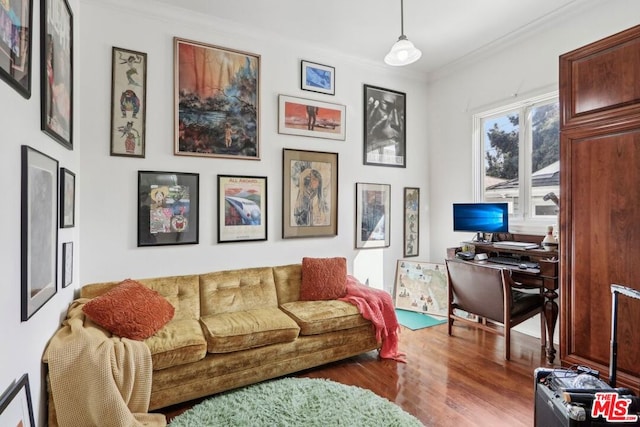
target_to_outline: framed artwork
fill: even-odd
[[[420,195],[420,189],[418,188],[404,187],[404,194],[403,232],[404,238],[404,257],[414,257],[419,255],[419,217]]]
[[[174,154],[181,155],[260,160],[259,122],[260,90],[260,55],[220,47],[178,38],[174,38],[175,143]]]
[[[41,121],[41,129],[47,134],[67,148],[73,150],[73,16],[67,0],[41,0]]]
[[[335,95],[335,68],[330,66],[318,64],[309,61],[301,60],[301,89],[309,91],[327,94],[331,95]]]
[[[267,177],[223,175],[218,175],[218,243],[244,241],[267,240]]]
[[[22,145],[21,219],[21,288],[22,292],[21,313],[21,320],[26,321],[50,299],[57,291],[57,278],[58,186],[58,161],[28,146]]]
[[[445,264],[437,264],[418,261],[397,260],[394,297],[396,308],[408,310],[435,315],[448,316],[447,293],[448,282]]]
[[[356,183],[356,248],[369,248],[390,247],[390,185],[386,184]]]
[[[406,94],[396,91],[364,84],[364,164],[395,167],[406,167]]]
[[[13,0],[11,1],[2,1],[0,9],[0,42],[0,77],[25,98],[29,99],[31,95],[32,43],[32,30],[33,0]]]
[[[0,397],[0,425],[5,426],[35,427],[32,403],[28,377],[28,374],[24,374],[18,382],[12,384]]]
[[[342,105],[282,95],[279,95],[278,133],[285,134],[306,136],[340,140],[345,140],[346,106]]]
[[[111,97],[111,148],[110,152],[111,156],[145,157],[146,130],[146,100],[147,54],[140,52],[120,48],[112,47],[112,74]]]
[[[199,201],[199,175],[194,173],[138,171],[138,247],[147,246],[198,244],[199,225],[198,221]]]
[[[60,175],[60,228],[67,228],[74,227],[75,223],[75,174],[66,168],[61,168]]]
[[[62,273],[62,287],[65,288],[71,284],[73,280],[73,242],[64,242],[62,248],[62,260],[63,264]]]
[[[333,153],[283,149],[283,238],[331,236],[336,236],[338,229],[338,153]]]

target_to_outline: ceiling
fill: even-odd
[[[383,65],[383,58],[400,34],[400,0],[326,0],[315,2],[308,0],[186,0],[154,0],[175,7],[184,8],[215,17],[242,31],[253,33],[257,30],[277,36],[368,60],[379,62]],[[597,0],[404,0],[404,33],[424,54],[419,61],[406,67],[417,72],[428,73],[442,68],[474,53],[487,49],[511,38],[540,28],[550,20],[557,20]]]

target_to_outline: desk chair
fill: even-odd
[[[446,259],[448,278],[448,334],[452,336],[452,328],[454,320],[464,322],[468,324],[505,337],[505,351],[504,356],[506,360],[510,360],[510,338],[511,328],[543,311],[544,299],[542,287],[535,287],[525,286],[512,280],[510,269],[499,266],[469,262],[455,259]],[[454,308],[479,316],[478,320],[467,319],[454,314]],[[541,341],[543,346],[546,342],[545,337],[544,316],[541,316]],[[539,292],[525,292],[521,289],[537,289]]]

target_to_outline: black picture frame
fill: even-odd
[[[402,92],[364,84],[364,141],[363,164],[370,165],[406,168],[406,94]]]
[[[75,189],[76,187],[75,182],[76,174],[65,168],[61,168],[60,173],[60,228],[71,228],[75,226]]]
[[[218,182],[217,187],[218,193],[218,243],[222,243],[246,241],[262,241],[267,240],[267,204],[268,200],[267,193],[267,176],[218,175]]]
[[[301,60],[301,89],[303,90],[330,95],[335,95],[335,67],[316,63],[309,61]]]
[[[19,25],[11,25],[10,29],[6,27],[0,28],[0,77],[27,100],[31,97],[32,53],[32,40],[33,0],[14,0],[7,2],[8,10],[0,6],[0,21],[11,22],[15,19],[19,20]],[[14,18],[10,18],[9,11]]]
[[[381,248],[390,246],[390,198],[391,186],[387,184],[363,183],[356,183],[356,226],[355,247],[358,249]]]
[[[146,171],[138,171],[138,247],[170,245],[195,244],[199,243],[199,174],[193,173]]]
[[[73,280],[73,242],[65,242],[62,246],[62,287],[65,288],[71,284]]]
[[[0,425],[5,426],[10,426],[35,427],[33,409],[28,374],[24,374],[19,380],[11,385],[0,397]]]

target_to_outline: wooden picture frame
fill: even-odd
[[[355,247],[363,249],[371,248],[390,247],[390,194],[391,186],[387,184],[356,183],[356,243]]]
[[[401,92],[364,84],[364,165],[371,165],[406,168],[406,94]]]
[[[62,287],[65,288],[71,284],[73,280],[73,242],[65,242],[62,246]]]
[[[22,156],[21,233],[21,288],[22,292],[21,311],[21,320],[26,321],[48,301],[57,291],[57,286],[58,188],[58,161],[28,146],[22,145]]]
[[[335,95],[335,68],[330,66],[319,64],[301,59],[301,89],[304,90],[331,95]]]
[[[32,53],[32,40],[33,0],[13,0],[3,2],[3,7],[0,7],[0,22],[9,22],[11,25],[0,25],[0,77],[27,100],[31,97]]]
[[[420,193],[420,188],[410,187],[405,187],[403,201],[404,208],[403,217],[403,235],[404,239],[403,246],[403,255],[405,258],[410,257],[414,257],[419,255],[419,234],[420,236],[419,223]]]
[[[64,168],[60,168],[60,228],[70,228],[75,226],[75,180],[76,176],[71,170]]]
[[[31,395],[29,383],[28,374],[24,374],[18,381],[13,383],[0,397],[0,426],[6,426],[35,427],[35,425]]]
[[[197,244],[199,237],[199,175],[194,173],[138,171],[138,247],[151,246],[192,244]]]
[[[67,0],[41,0],[41,129],[69,150],[73,150],[73,15]]]
[[[135,51],[116,47],[112,47],[112,71],[111,102],[110,155],[144,158],[146,146],[146,116],[147,54],[142,52]]]
[[[260,160],[260,55],[182,39],[175,37],[174,42],[174,89],[175,117],[174,154],[179,155],[256,160]]]
[[[267,177],[230,175],[218,175],[218,243],[246,241],[258,241],[267,240]]]
[[[278,128],[278,133],[283,134],[296,135],[314,137],[338,140],[345,140],[346,136],[346,106],[337,104],[283,95],[279,95]]]
[[[283,149],[283,213],[282,238],[337,236],[338,229],[338,153]]]
[[[397,260],[394,290],[394,300],[396,308],[445,317],[448,315],[448,279],[445,265],[419,261]]]

